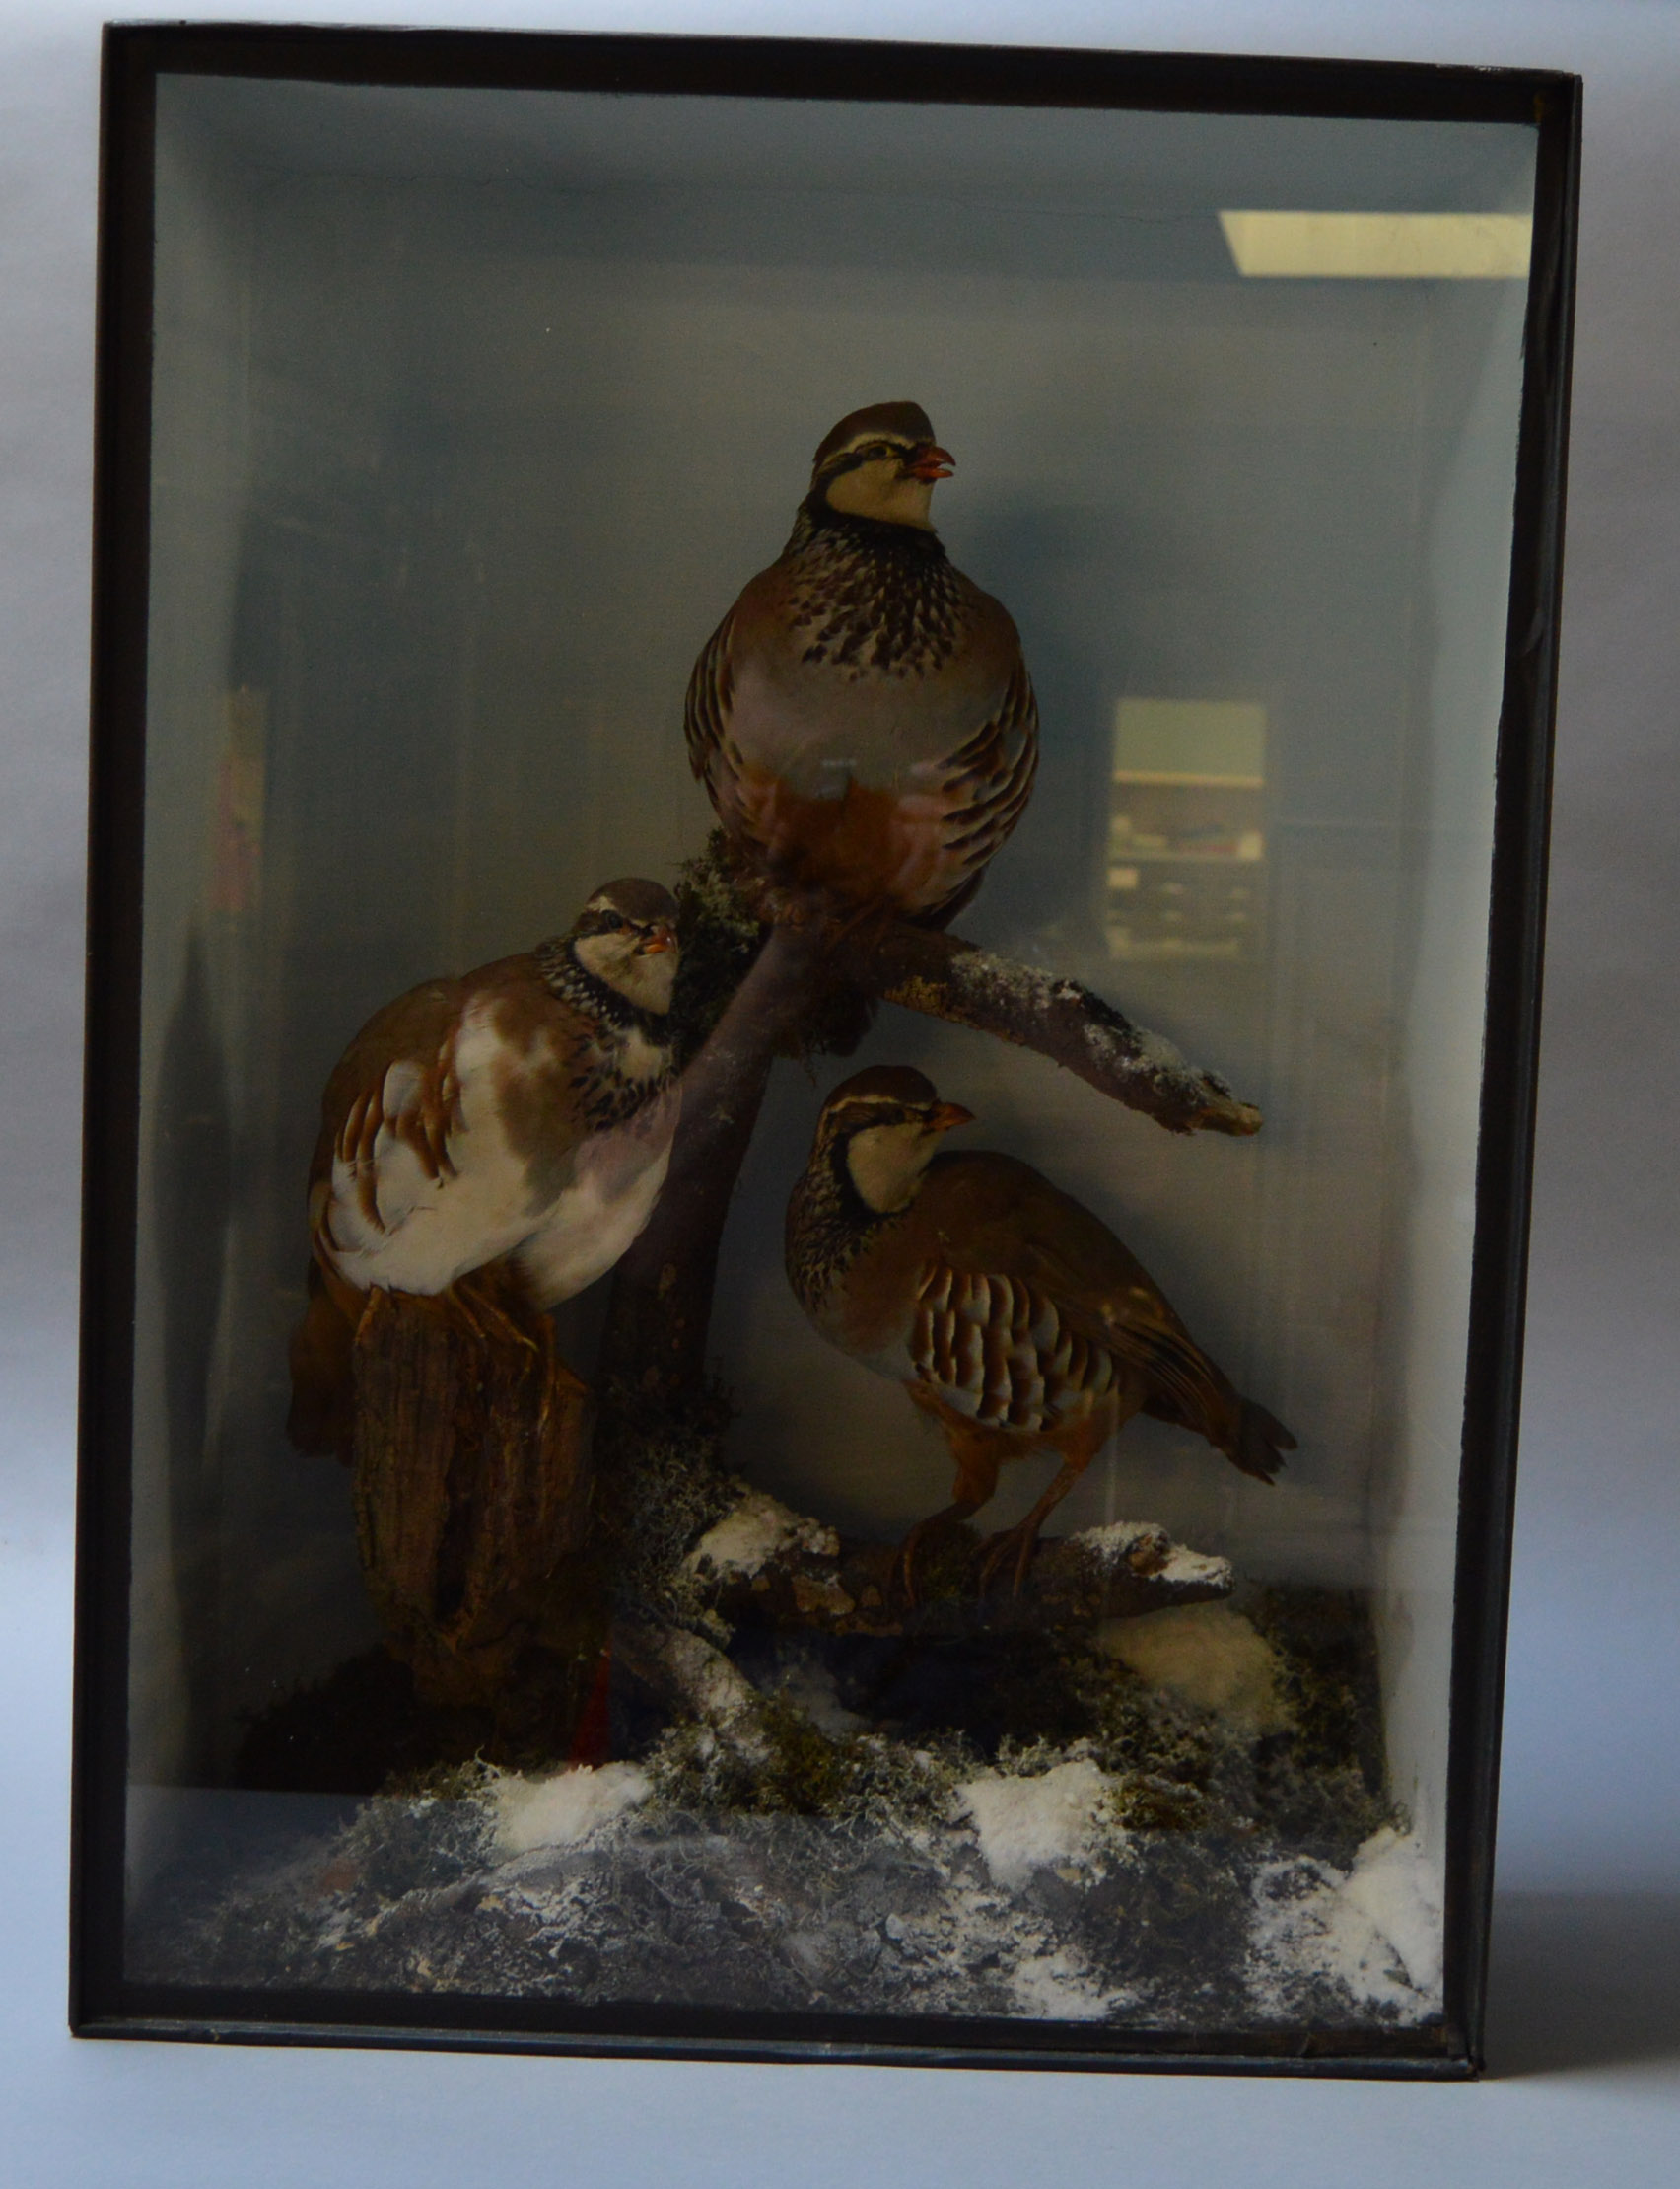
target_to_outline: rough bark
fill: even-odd
[[[762,1743],[757,1734],[758,1691],[719,1649],[691,1632],[647,1616],[631,1615],[616,1620],[613,1631],[614,1650],[623,1666],[652,1693],[674,1720],[698,1722],[728,1735],[744,1755],[762,1754]]]
[[[762,1493],[750,1492],[692,1547],[686,1563],[703,1589],[702,1602],[730,1625],[943,1640],[985,1632],[1081,1627],[1229,1595],[1235,1580],[1226,1561],[1185,1549],[1155,1523],[1122,1523],[1042,1542],[1018,1593],[1005,1584],[982,1592],[976,1586],[981,1540],[970,1530],[952,1531],[922,1566],[916,1605],[907,1604],[893,1575],[897,1551],[890,1545],[842,1537],[816,1520],[790,1512]]]
[[[973,1570],[981,1545],[968,1531],[945,1541],[934,1591],[912,1608],[892,1586],[893,1547],[848,1539],[759,1492],[749,1491],[689,1551],[685,1564],[721,1640],[726,1629],[757,1628],[794,1633],[899,1638],[912,1646],[938,1646],[979,1635],[1091,1629],[1105,1621],[1226,1598],[1235,1585],[1228,1562],[1187,1550],[1154,1523],[1120,1523],[1042,1544],[1021,1589],[976,1592]],[[716,1643],[645,1607],[621,1612],[613,1627],[614,1657],[674,1721],[707,1726],[746,1760],[763,1760],[762,1695]]]
[[[353,1496],[363,1573],[389,1649],[413,1669],[417,1691],[427,1703],[490,1706],[502,1720],[547,1718],[549,1738],[562,1739],[580,1710],[604,1626],[603,1592],[589,1571],[589,1395],[556,1356],[549,1318],[531,1314],[493,1271],[480,1273],[460,1302],[375,1291],[357,1335],[353,1367],[356,1414]]]
[[[895,921],[837,938],[829,952],[834,970],[870,994],[1030,1049],[1071,1071],[1100,1092],[1176,1132],[1210,1131],[1234,1136],[1252,1136],[1263,1123],[1259,1109],[1238,1099],[1221,1077],[1189,1063],[1170,1042],[1136,1025],[1084,984],[1015,963],[949,934]]]
[[[646,1397],[667,1397],[696,1386],[703,1375],[718,1252],[732,1195],[756,1123],[772,1062],[807,1011],[817,975],[818,939],[807,932],[785,928],[774,930],[682,1078],[682,1108],[666,1180],[648,1226],[617,1264],[598,1372],[602,1382],[616,1381]]]

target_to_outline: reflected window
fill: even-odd
[[[1251,702],[1125,697],[1115,707],[1104,892],[1105,928],[1111,957],[1122,960],[1170,959],[1253,961],[1263,950],[1267,866],[1264,815],[1267,710]]]

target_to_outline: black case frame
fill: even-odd
[[[80,2035],[791,2061],[1459,2078],[1481,2069],[1522,1345],[1554,721],[1580,145],[1580,79],[1560,73],[1411,64],[808,40],[130,24],[106,26],[101,134],[86,1110],[73,1807],[71,2026]],[[558,2004],[459,1995],[237,1991],[128,1982],[121,1971],[150,490],[154,115],[157,77],[170,72],[394,85],[1107,108],[1531,124],[1538,134],[1535,208],[1496,787],[1490,949],[1452,1642],[1443,2015],[1417,2029],[1217,2033],[1127,2031],[1110,2046],[1079,2026]]]

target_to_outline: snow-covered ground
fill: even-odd
[[[262,1987],[479,1990],[572,2001],[1000,2018],[1235,2030],[1308,2021],[1320,2028],[1422,2024],[1439,2010],[1439,1915],[1421,1849],[1388,1829],[1371,1837],[1348,1867],[1272,1850],[1202,1844],[1196,1833],[1129,1831],[1114,1820],[1115,1782],[1086,1755],[1071,1754],[1043,1769],[988,1769],[956,1785],[943,1818],[888,1832],[796,1814],[696,1817],[662,1804],[650,1772],[628,1763],[530,1777],[493,1773],[465,1797],[369,1800],[348,1822],[321,1825],[301,1811],[297,1836],[202,1891],[190,1849],[257,1797],[180,1796],[175,1829],[183,1860],[164,1871],[131,1937],[134,1975]]]

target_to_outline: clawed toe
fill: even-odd
[[[916,1562],[929,1538],[960,1528],[975,1509],[971,1502],[961,1500],[919,1522],[908,1531],[894,1557],[889,1579],[891,1589],[909,1610],[917,1608],[919,1599],[916,1578]]]
[[[1010,1593],[1018,1596],[1021,1592],[1038,1544],[1037,1527],[1016,1527],[1002,1532],[990,1538],[983,1548],[978,1569],[976,1594],[982,1597],[989,1593],[1001,1573],[1013,1563],[1013,1577]]]
[[[928,1523],[922,1522],[912,1527],[894,1554],[889,1574],[888,1601],[899,1600],[907,1610],[915,1610],[918,1602],[915,1578],[915,1558]]]

